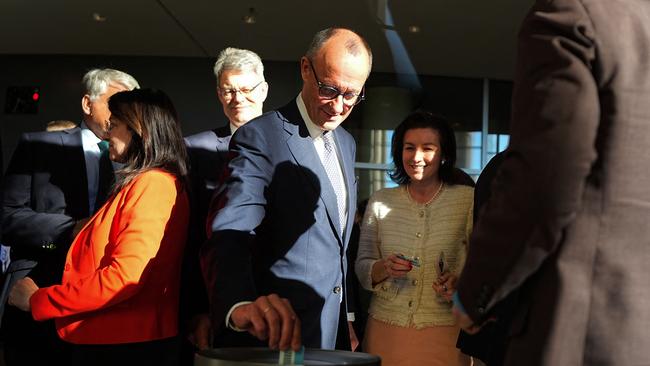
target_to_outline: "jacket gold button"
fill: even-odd
[[[423,235],[419,232],[417,232],[416,235],[417,238],[421,238],[422,236]]]
[[[337,294],[341,293],[341,287],[339,286],[337,286],[333,288],[333,293]]]

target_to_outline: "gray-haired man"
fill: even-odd
[[[92,69],[83,78],[84,95],[81,100],[83,120],[79,127],[63,131],[26,133],[22,136],[14,153],[3,181],[4,187],[2,205],[2,227],[4,244],[11,246],[12,259],[4,285],[0,304],[4,305],[9,291],[15,281],[29,274],[39,287],[45,287],[60,282],[64,261],[71,241],[90,216],[103,202],[108,187],[102,187],[100,168],[102,158],[100,142],[106,137],[110,112],[107,105],[108,98],[119,91],[130,90],[140,86],[132,76],[120,71],[111,69]],[[6,306],[2,324],[6,365],[54,364],[67,361],[64,344],[56,334],[53,321],[38,323],[32,320],[30,315],[11,306]],[[109,162],[107,175],[112,175]]]
[[[213,69],[217,80],[216,94],[230,123],[215,129],[198,133],[185,138],[191,164],[191,177],[193,192],[192,227],[189,238],[183,277],[183,287],[181,315],[183,321],[190,321],[190,341],[200,348],[208,347],[210,324],[207,314],[208,309],[207,296],[201,279],[198,258],[198,249],[206,239],[206,217],[210,202],[220,174],[227,163],[228,148],[231,136],[239,127],[262,114],[263,103],[267,97],[268,85],[264,77],[264,67],[259,55],[249,50],[234,48],[225,48],[219,55]]]

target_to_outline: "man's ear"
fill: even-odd
[[[303,56],[300,61],[300,66],[301,74],[303,82],[307,82],[307,76],[311,73],[311,69],[309,65],[309,61],[310,62],[307,58],[308,57]]]
[[[89,116],[92,115],[91,108],[91,100],[89,95],[85,94],[82,98],[81,103],[82,111],[83,109],[84,114]]]
[[[262,88],[261,92],[262,94],[262,101],[263,103],[266,99],[268,95],[268,91],[269,87],[268,83],[265,80],[261,86],[260,84],[260,88]]]

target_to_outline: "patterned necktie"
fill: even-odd
[[[333,139],[333,133],[329,131],[325,131],[322,136],[324,144],[324,151],[322,159],[322,162],[335,193],[336,194],[340,228],[342,233],[345,226],[346,219],[345,215],[346,211],[345,192],[344,182],[342,178],[342,174],[336,174],[341,171],[340,166],[336,156],[335,146]]]
[[[109,153],[108,149],[109,145],[108,141],[102,140],[97,144],[100,150],[99,169],[98,186],[95,204],[95,212],[103,205],[114,182],[114,174],[112,164],[109,157]]]

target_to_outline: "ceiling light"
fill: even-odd
[[[416,25],[412,25],[408,27],[408,31],[411,33],[419,33],[420,31],[420,27]]]
[[[242,21],[246,24],[252,24],[256,23],[256,14],[255,9],[251,7],[248,11],[248,14],[247,14],[242,17]]]
[[[98,13],[93,13],[92,16],[94,21],[98,22],[102,22],[106,21],[107,18]]]

